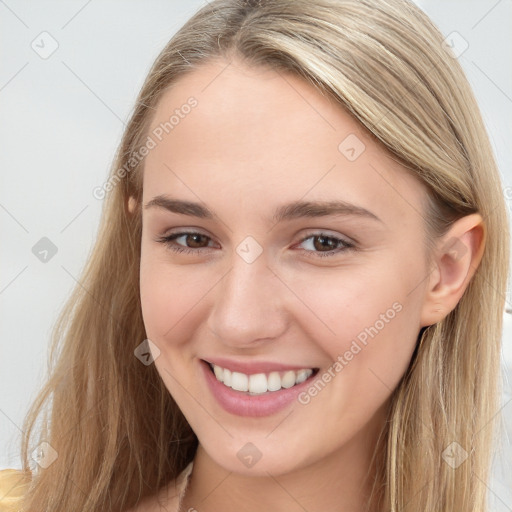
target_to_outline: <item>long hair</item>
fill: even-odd
[[[439,322],[421,330],[411,365],[390,398],[389,416],[380,438],[373,489],[369,504],[383,511],[450,511],[481,512],[486,510],[486,488],[495,434],[493,425],[499,402],[498,383],[501,334],[509,255],[508,224],[498,171],[478,107],[460,64],[443,43],[443,36],[422,11],[407,0],[264,0],[260,1],[214,0],[197,12],[174,36],[155,61],[140,92],[125,131],[107,184],[99,233],[95,245],[78,283],[55,327],[50,355],[51,376],[26,417],[21,459],[28,474],[34,466],[29,455],[44,440],[58,456],[46,469],[34,472],[23,510],[123,511],[162,487],[193,459],[198,440],[152,365],[143,365],[133,352],[146,337],[141,311],[139,283],[141,208],[132,212],[126,207],[130,196],[141,202],[144,159],[136,157],[147,142],[149,125],[160,98],[170,85],[212,58],[238,56],[250,64],[295,73],[352,115],[385,149],[426,187],[429,207],[426,231],[432,245],[458,218],[478,211],[484,219],[486,246],[481,263],[455,309]],[[465,460],[457,467],[447,462],[454,453]]]

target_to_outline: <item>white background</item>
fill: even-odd
[[[205,2],[198,0],[151,1],[75,0],[65,2],[0,0],[0,223],[1,231],[0,258],[0,467],[20,467],[18,452],[22,420],[45,375],[49,334],[58,312],[74,286],[95,239],[102,203],[93,197],[92,190],[104,182],[129,113],[151,63],[175,31]],[[512,160],[510,148],[512,137],[512,0],[447,1],[418,0],[419,4],[459,49],[469,45],[459,58],[477,95],[499,164],[504,187],[512,187]],[[497,453],[491,489],[491,512],[512,511],[512,451],[509,438],[512,433],[512,394],[510,386],[502,398],[509,431]],[[31,249],[42,237],[48,237],[59,250],[46,264],[38,261]],[[512,368],[512,314],[505,317],[503,368]],[[59,48],[47,59],[42,59],[30,45],[42,45],[41,38],[45,38],[45,48],[50,49],[53,38]],[[512,193],[507,195],[509,211],[512,207]]]

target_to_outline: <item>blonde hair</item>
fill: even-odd
[[[132,214],[126,206],[130,197],[141,200],[143,161],[126,167],[145,142],[153,113],[166,88],[211,58],[237,56],[251,64],[295,73],[331,98],[360,122],[391,154],[426,186],[430,210],[425,221],[431,246],[460,217],[479,211],[485,222],[486,244],[482,261],[456,308],[437,324],[422,329],[410,367],[392,395],[388,419],[378,445],[372,495],[367,508],[397,512],[406,510],[483,512],[486,508],[486,487],[494,438],[493,419],[498,409],[498,383],[502,321],[508,266],[509,237],[506,211],[496,164],[477,104],[458,61],[443,47],[443,36],[420,9],[407,0],[275,0],[261,1],[214,0],[199,11],[177,32],[158,57],[143,86],[121,142],[110,176],[118,181],[106,198],[97,242],[77,286],[61,314],[52,336],[51,376],[27,416],[22,451],[24,468],[29,472],[31,451],[44,439],[59,453],[52,465],[36,474],[24,501],[25,510],[81,510],[98,511],[127,509],[177,476],[194,456],[198,440],[152,365],[144,366],[134,355],[134,350],[146,336],[141,314],[138,267],[140,259],[141,209]],[[454,442],[467,452],[468,459],[456,469],[443,461],[442,452]],[[42,416],[42,428],[35,427]]]

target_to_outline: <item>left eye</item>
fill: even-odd
[[[311,235],[303,239],[300,245],[305,244],[310,248],[304,250],[311,253],[311,252],[316,253],[315,256],[322,257],[331,256],[343,251],[355,248],[354,244],[343,239],[321,233]]]
[[[319,257],[331,256],[340,252],[355,248],[354,244],[343,239],[333,236],[319,233],[311,235],[302,239],[299,245],[305,245],[309,247],[302,251],[308,253],[313,253]],[[165,244],[170,249],[176,252],[197,253],[199,250],[212,248],[210,247],[211,238],[199,232],[181,232],[161,237],[155,241]],[[179,242],[180,238],[183,243]]]

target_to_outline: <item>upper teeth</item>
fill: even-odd
[[[270,372],[269,374],[261,373],[249,375],[238,372],[232,372],[219,366],[212,364],[215,375],[218,381],[222,382],[227,386],[235,390],[259,394],[269,391],[277,391],[283,388],[289,388],[306,380],[313,373],[313,369],[302,369],[295,371],[292,370],[280,373],[276,371]]]

